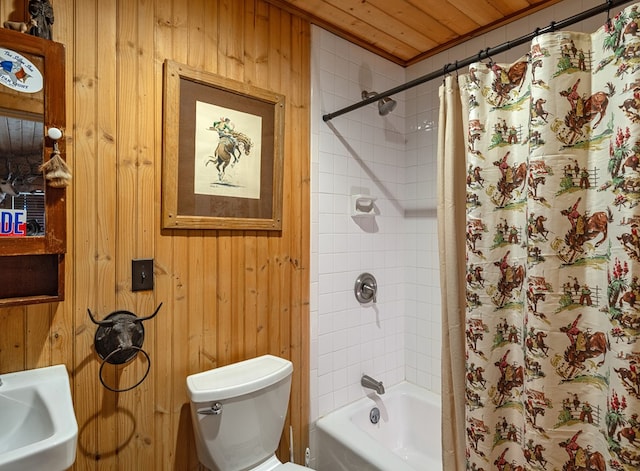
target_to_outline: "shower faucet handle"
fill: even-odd
[[[377,290],[375,287],[365,283],[362,286],[363,291],[369,292],[373,299],[372,300],[375,304],[377,300]]]
[[[377,303],[377,283],[375,277],[369,273],[362,273],[356,280],[354,287],[354,293],[356,298],[362,305],[370,302]]]

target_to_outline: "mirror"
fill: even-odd
[[[44,148],[44,124],[42,119],[14,118],[5,110],[0,109],[0,212],[2,216],[0,220],[0,236],[13,237],[30,236],[44,236],[46,228],[45,213],[45,186],[42,172],[39,168],[42,163]]]
[[[59,178],[59,168],[67,166],[64,161],[66,149],[64,136],[66,95],[65,90],[65,59],[64,46],[53,41],[7,29],[0,28],[0,267],[0,306],[59,301],[64,300],[64,264],[66,248],[66,183]]]
[[[40,166],[43,162],[44,150],[44,120],[45,116],[43,75],[44,61],[41,56],[13,48],[9,46],[0,47],[0,95],[3,105],[0,109],[0,237],[45,236],[45,187]]]

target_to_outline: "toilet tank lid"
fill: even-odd
[[[191,401],[195,403],[220,400],[236,397],[262,389],[278,382],[290,375],[294,369],[291,361],[272,355],[264,355],[258,357],[220,367],[192,375],[187,377],[187,387]]]

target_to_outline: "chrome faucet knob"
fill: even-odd
[[[366,304],[370,302],[376,303],[377,299],[377,282],[374,276],[369,273],[362,273],[356,280],[354,287],[354,293],[357,300],[362,304]]]
[[[377,289],[374,287],[366,283],[362,285],[362,290],[367,292],[368,294],[369,292],[369,297],[372,297],[372,300],[375,304],[377,301]]]

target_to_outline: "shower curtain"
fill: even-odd
[[[466,193],[447,205],[441,197],[438,214],[440,226],[460,224],[454,208],[464,211],[464,248],[456,254],[463,267],[457,271],[453,241],[440,232],[450,276],[461,284],[459,292],[443,278],[444,322],[443,359],[443,377],[445,469],[516,471],[527,470],[602,471],[640,469],[640,379],[637,368],[640,361],[640,237],[640,40],[638,4],[628,7],[594,33],[558,32],[541,35],[533,39],[529,53],[513,64],[475,63],[459,80],[461,103],[458,117],[448,114],[440,126],[448,128],[455,119],[465,142],[464,156],[444,138],[439,156],[440,195],[452,195],[463,185]],[[464,335],[464,359],[450,355],[457,335]],[[465,168],[446,168],[450,159],[464,159]],[[447,418],[448,411],[457,410],[462,399],[464,412]],[[463,291],[463,307],[456,306]],[[447,450],[465,454],[455,458]]]

